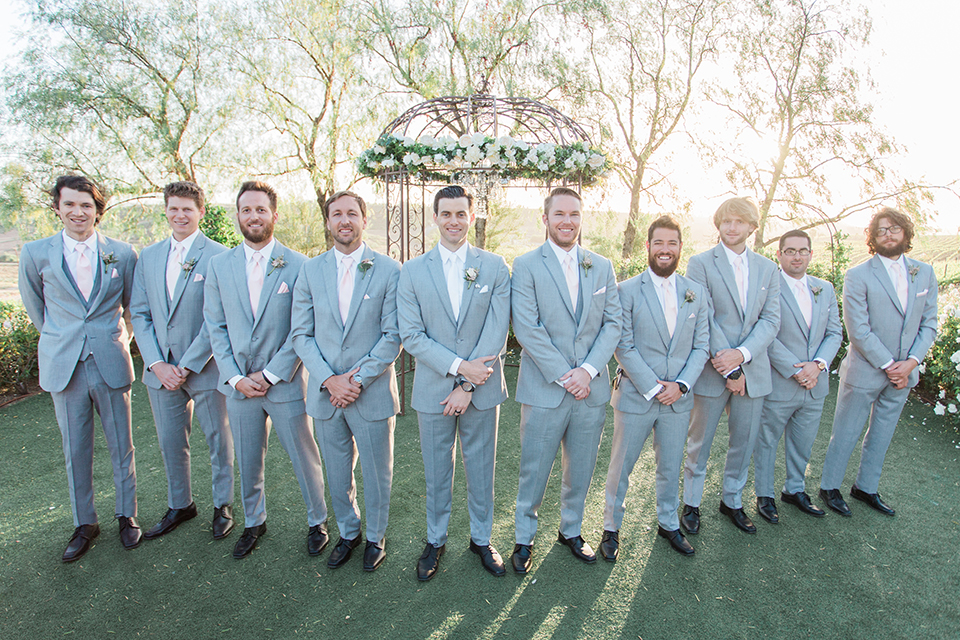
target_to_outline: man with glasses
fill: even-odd
[[[919,373],[916,369],[934,341],[937,327],[937,282],[931,265],[907,258],[915,228],[909,217],[894,208],[884,208],[874,215],[867,230],[867,245],[872,258],[848,271],[845,277],[843,295],[844,322],[850,342],[849,350],[840,367],[840,385],[831,438],[823,466],[820,495],[828,507],[846,517],[852,514],[839,492],[849,459],[868,418],[869,422],[863,440],[860,464],[850,496],[891,517],[896,513],[880,497],[878,487],[884,458],[910,390],[918,383]]]
[[[784,436],[786,478],[781,494],[781,500],[814,517],[823,517],[825,512],[813,504],[805,490],[804,476],[820,424],[823,405],[829,390],[829,367],[840,345],[842,336],[836,295],[832,283],[809,276],[806,272],[811,259],[811,238],[803,230],[789,230],[780,237],[777,257],[781,266],[780,281],[781,324],[778,334],[768,349],[771,368],[771,392],[766,398],[762,410],[760,431],[753,454],[758,515],[774,525],[779,522],[774,493],[774,471],[779,441]]]

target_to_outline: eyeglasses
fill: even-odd
[[[897,234],[902,231],[902,227],[898,225],[887,227],[878,227],[876,233],[876,237],[882,237],[888,234]]]
[[[802,257],[807,257],[811,255],[811,250],[807,248],[796,249],[792,248],[788,248],[781,251],[782,254],[788,257],[793,257],[798,255]]]

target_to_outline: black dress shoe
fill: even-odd
[[[496,577],[501,577],[505,575],[505,566],[501,556],[492,545],[478,545],[471,539],[469,545],[469,549],[480,557],[481,563],[484,569]]]
[[[521,574],[525,574],[530,570],[532,563],[532,545],[518,544],[515,545],[511,558],[513,568],[516,573]]]
[[[329,537],[324,523],[310,527],[307,538],[307,547],[309,555],[314,556],[319,555],[326,547],[329,541]]]
[[[753,534],[757,531],[756,527],[749,518],[742,508],[736,509],[731,508],[721,501],[719,508],[720,513],[728,516],[735,526],[744,532]]]
[[[800,492],[793,494],[781,492],[781,500],[786,503],[795,505],[801,512],[817,517],[823,517],[826,513],[811,502],[810,497],[804,492]]]
[[[850,496],[865,503],[874,509],[888,516],[895,516],[895,510],[884,503],[879,494],[880,493],[867,493],[858,488],[856,485],[852,485]]]
[[[604,530],[600,546],[600,552],[603,558],[609,562],[616,562],[619,550],[619,531],[614,531]]]
[[[222,506],[215,508],[212,524],[213,535],[214,539],[220,539],[224,538],[230,534],[234,528],[235,524],[232,514],[232,508],[228,503]]]
[[[131,517],[120,516],[118,518],[120,539],[124,547],[129,550],[138,547],[142,541],[143,537],[141,530],[135,518]]]
[[[363,570],[367,572],[374,572],[382,563],[386,556],[384,548],[385,544],[385,538],[378,543],[375,543],[371,541],[367,541],[364,553],[363,562]]]
[[[845,517],[849,517],[853,514],[843,499],[839,489],[826,490],[821,488],[819,492],[820,497],[827,507]]]
[[[445,550],[445,544],[439,547],[435,547],[428,542],[417,564],[417,574],[418,580],[423,582],[428,581],[434,577],[438,570],[440,557],[442,556]]]
[[[757,497],[757,511],[760,516],[772,524],[779,524],[779,518],[774,498],[770,497]]]
[[[681,533],[679,529],[670,531],[666,530],[662,526],[658,526],[658,535],[666,539],[675,550],[684,555],[693,555],[696,551],[689,543]]]
[[[243,558],[249,555],[256,546],[259,538],[265,534],[267,529],[265,522],[257,526],[245,528],[240,538],[236,544],[233,553],[233,557],[237,559]]]
[[[144,533],[143,537],[148,540],[155,539],[173,531],[181,524],[197,516],[197,509],[195,503],[191,502],[187,507],[180,509],[169,509],[159,522],[153,527]]]
[[[570,538],[565,538],[562,534],[558,532],[558,541],[570,548],[572,554],[577,558],[586,563],[591,564],[596,561],[596,555],[590,546],[583,540],[582,536],[577,536]]]
[[[82,525],[76,528],[63,554],[62,559],[63,562],[72,562],[81,558],[89,549],[92,543],[92,540],[98,536],[101,531],[97,523],[93,524]]]
[[[700,515],[699,508],[690,506],[685,504],[682,515],[680,519],[680,527],[689,535],[695,535],[699,532],[700,522]]]
[[[358,535],[352,539],[346,539],[341,537],[328,558],[327,566],[332,569],[338,568],[346,563],[351,557],[353,549],[360,545],[362,538]]]

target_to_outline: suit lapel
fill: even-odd
[[[689,288],[688,281],[682,276],[677,274],[675,279],[677,302],[677,320],[675,326],[674,333],[669,344],[670,349],[668,351],[672,350],[673,342],[689,320],[688,315],[690,309],[685,307],[686,301],[686,292]]]
[[[811,324],[808,335],[808,346],[819,346],[814,343],[814,336],[821,336],[822,332],[820,326],[823,320],[825,305],[828,309],[828,302],[823,297],[824,288],[821,283],[808,275],[807,280],[812,292],[813,287],[819,287],[820,293],[812,296],[812,313]]]
[[[166,262],[169,258],[173,241],[171,237],[166,243],[166,251],[156,251],[156,257],[150,259],[144,263],[142,268],[146,269],[147,276],[151,281],[155,291],[159,293],[159,297],[162,301],[163,308],[167,314],[167,320],[172,314],[172,306],[167,292],[166,283]],[[146,260],[142,255],[140,260]]]
[[[744,252],[747,261],[749,270],[748,279],[747,304],[745,309],[752,311],[757,305],[759,297],[760,285],[760,256],[746,248]]]
[[[911,276],[910,271],[914,266],[911,260],[904,255],[904,260],[906,271],[905,276],[907,280],[908,293],[907,298],[907,305],[904,311],[904,318],[909,318],[916,300],[917,289],[918,285],[914,281],[916,276]]]
[[[319,271],[320,282],[327,298],[327,304],[336,323],[342,326],[342,322],[339,311],[339,297],[338,293],[339,281],[339,277],[336,256],[332,248],[324,253],[318,265]],[[341,343],[343,336],[341,333]]]
[[[265,275],[263,288],[260,296],[257,313],[254,319],[254,330],[259,323],[270,300],[275,293],[278,286],[277,283],[279,281],[281,268],[274,268],[273,263],[275,259],[283,259],[286,248],[278,242],[275,242],[273,249],[265,264]]]
[[[906,318],[904,310],[900,303],[895,287],[889,274],[883,262],[879,256],[875,255],[871,260],[871,268],[874,275],[887,293],[896,309]],[[908,302],[910,288],[908,278]]]
[[[184,290],[190,279],[194,277],[192,269],[190,272],[183,271],[181,264],[181,270],[178,274],[172,300],[170,303],[170,317],[176,311]],[[188,263],[195,259],[194,266],[200,261],[206,240],[204,235],[200,233],[187,253],[184,257],[184,264]],[[164,266],[164,281],[165,279],[165,264]]]
[[[650,310],[650,314],[653,319],[657,330],[664,345],[668,347],[672,339],[669,333],[661,303],[656,291],[656,286],[652,280],[648,272],[644,272],[641,277],[641,292],[647,305]],[[675,328],[675,336],[679,325],[679,312],[678,314],[678,324]]]
[[[52,237],[48,250],[48,256],[49,264],[53,267],[53,271],[61,284],[61,289],[74,297],[83,306],[85,302],[80,295],[75,286],[71,281],[65,269],[66,265],[64,257],[64,249],[63,236],[61,232]]]
[[[101,275],[100,286],[96,293],[94,299],[90,304],[87,310],[88,317],[101,303],[109,287],[113,272],[115,268],[114,264],[106,265],[100,257],[111,254],[110,243],[98,232],[96,232],[98,240],[98,254],[95,269],[99,269],[103,270]],[[94,283],[98,274],[94,270]]]
[[[576,317],[573,307],[562,266],[559,261],[553,248],[546,241],[541,248],[541,255],[546,269],[554,280],[557,287],[560,299],[562,300],[568,312],[572,318]]]
[[[476,288],[473,283],[465,281],[464,288],[464,292],[461,299],[460,311],[458,319],[458,328],[462,325],[467,314]],[[465,269],[476,268],[479,279],[480,260],[480,255],[476,248],[470,245],[467,251],[467,258],[465,262]]]
[[[227,270],[229,277],[234,278],[234,286],[232,290],[240,294],[241,297],[239,301],[240,307],[244,309],[245,315],[249,320],[252,329],[255,317],[250,304],[250,294],[247,280],[246,269],[246,257],[243,242],[234,249],[234,255],[232,259],[233,267]],[[232,289],[221,286],[221,292],[228,292]]]
[[[436,288],[438,297],[441,303],[441,307],[445,310],[451,323],[457,324],[454,316],[443,268],[443,262],[440,256],[439,249],[439,244],[427,254],[427,267]]]
[[[725,250],[719,243],[714,250],[714,259],[715,267],[721,275],[721,278],[726,286],[742,321],[745,319],[744,311],[740,304],[740,299],[734,272],[727,257]],[[755,270],[750,269],[751,273]]]
[[[376,269],[376,265],[372,251],[366,244],[360,258],[361,262],[366,259],[370,259],[373,264],[373,266],[365,272],[361,273],[359,267],[359,263],[353,267],[354,271],[354,288],[343,333],[345,337],[354,322],[360,306],[372,279],[375,277]]]
[[[582,305],[577,331],[578,335],[585,325],[589,313],[589,309],[593,302],[593,294],[595,290],[596,275],[593,272],[593,268],[585,269],[581,266],[587,255],[586,250],[578,246],[577,251],[578,258],[575,265],[579,278],[579,295]]]
[[[781,285],[781,300],[790,310],[803,335],[809,339],[810,331],[799,307],[799,304],[794,293],[793,285],[794,279],[780,273]],[[812,315],[811,317],[812,323],[817,311],[815,306],[812,306]]]

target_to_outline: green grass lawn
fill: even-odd
[[[716,511],[727,428],[722,422],[709,466],[701,534],[690,538],[698,553],[683,558],[656,536],[653,454],[648,444],[634,473],[619,562],[583,565],[555,541],[559,517],[559,480],[555,469],[543,507],[531,574],[494,579],[467,548],[469,533],[463,473],[458,469],[450,537],[439,575],[424,585],[416,580],[415,566],[425,539],[424,483],[415,412],[397,419],[395,472],[386,560],[376,573],[363,573],[359,556],[337,571],[326,569],[326,555],[313,559],[305,553],[306,514],[289,460],[274,436],[270,440],[266,477],[269,530],[251,557],[237,562],[231,555],[239,530],[221,542],[211,539],[210,468],[200,427],[194,430],[194,492],[201,516],[161,539],[124,551],[111,518],[114,499],[111,466],[101,433],[96,437],[95,480],[102,532],[93,549],[78,563],[63,565],[59,559],[73,528],[59,434],[50,397],[43,394],[0,410],[0,639],[93,638],[384,638],[421,639],[510,637],[515,638],[960,638],[960,490],[959,438],[924,405],[909,401],[888,455],[880,491],[898,514],[889,519],[852,500],[853,518],[812,518],[781,504],[781,524],[775,527],[757,518],[758,535],[744,535]],[[134,438],[137,449],[140,524],[147,529],[166,510],[166,481],[144,386],[134,385]],[[500,425],[493,544],[508,558],[513,545],[513,512],[518,476],[518,405],[511,400],[504,405]],[[596,548],[602,531],[603,491],[612,427],[611,410],[586,511],[584,537]],[[809,491],[814,495],[829,435],[834,399],[831,395],[813,455]],[[752,478],[743,502],[754,516]],[[847,493],[856,469],[856,453],[843,489]],[[514,389],[516,369],[510,369],[509,388]],[[782,482],[782,452],[777,483]]]

